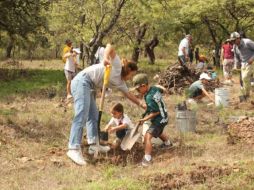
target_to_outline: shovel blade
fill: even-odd
[[[122,141],[120,147],[121,145],[121,149],[125,151],[127,150],[131,150],[131,149],[135,143],[136,143],[139,138],[140,138],[141,134],[139,133],[134,134],[134,136],[131,136],[131,133],[130,133],[126,134],[126,135]]]

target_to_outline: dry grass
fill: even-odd
[[[198,118],[197,133],[192,133],[180,136],[174,127],[174,106],[184,98],[177,96],[165,96],[171,120],[167,130],[168,134],[175,144],[175,148],[170,150],[163,150],[156,148],[154,152],[154,164],[147,168],[140,167],[138,162],[131,162],[124,166],[120,165],[115,165],[105,159],[106,155],[101,155],[97,161],[88,156],[89,165],[85,167],[78,167],[65,156],[73,112],[72,107],[63,106],[61,95],[50,99],[46,96],[29,94],[25,96],[21,94],[11,98],[6,97],[0,104],[0,184],[0,189],[80,189],[164,189],[169,189],[173,187],[177,188],[181,181],[186,181],[178,188],[185,189],[254,189],[253,180],[254,176],[253,169],[253,147],[242,144],[231,145],[227,144],[226,125],[231,115],[253,114],[253,107],[249,104],[235,104],[238,91],[236,85],[231,88],[232,100],[231,107],[226,109],[208,108],[202,105],[198,109]],[[116,102],[122,102],[128,115],[135,121],[140,117],[142,111],[119,94],[114,91],[105,101],[105,113],[109,113],[110,106]],[[103,126],[109,118],[109,114],[104,114]],[[45,65],[51,65],[55,62],[46,61]],[[86,154],[87,148],[84,141],[84,151]],[[59,64],[53,69],[61,69]],[[37,68],[37,63],[34,67],[24,62],[33,68]],[[223,172],[215,173],[224,170],[228,172]],[[199,172],[204,170],[204,174]]]

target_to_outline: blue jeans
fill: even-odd
[[[72,81],[71,86],[71,90],[74,102],[74,110],[75,114],[73,119],[70,133],[69,144],[69,149],[79,149],[81,145],[83,133],[83,128],[86,124],[87,133],[87,136],[88,144],[91,144],[96,143],[97,133],[98,114],[98,110],[96,106],[96,104],[94,92],[94,85],[90,78],[86,75],[81,73],[75,77]]]

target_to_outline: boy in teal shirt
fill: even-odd
[[[166,89],[160,86],[149,86],[148,82],[148,78],[146,74],[138,74],[133,78],[133,82],[136,90],[144,97],[147,107],[146,112],[143,114],[144,118],[139,120],[140,124],[144,124],[143,123],[148,120],[151,120],[151,124],[146,132],[144,140],[145,146],[145,154],[142,163],[143,166],[147,166],[151,163],[152,159],[151,155],[152,151],[152,145],[151,141],[152,137],[156,137],[155,138],[159,137],[163,142],[163,146],[168,146],[168,147],[172,146],[172,144],[169,140],[167,135],[163,132],[164,128],[168,123],[168,114],[166,108],[166,106],[162,98],[162,93]]]

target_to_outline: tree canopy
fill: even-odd
[[[218,1],[210,0],[181,0],[177,1],[167,0],[139,0],[135,1],[121,0],[75,0],[71,1],[65,0],[18,0],[14,1],[8,0],[4,0],[0,2],[1,10],[0,33],[2,48],[6,49],[8,56],[15,46],[19,46],[31,53],[31,49],[42,48],[46,49],[52,57],[60,57],[60,49],[64,42],[68,37],[74,41],[75,46],[80,46],[83,50],[87,62],[92,62],[93,56],[100,44],[104,42],[112,42],[119,46],[128,46],[129,52],[139,52],[156,36],[160,42],[159,45],[165,47],[169,45],[177,45],[184,34],[191,33],[194,39],[194,43],[213,49],[218,49],[223,41],[227,39],[232,31],[244,31],[250,38],[254,37],[251,32],[254,27],[254,2],[251,0],[222,0]]]

